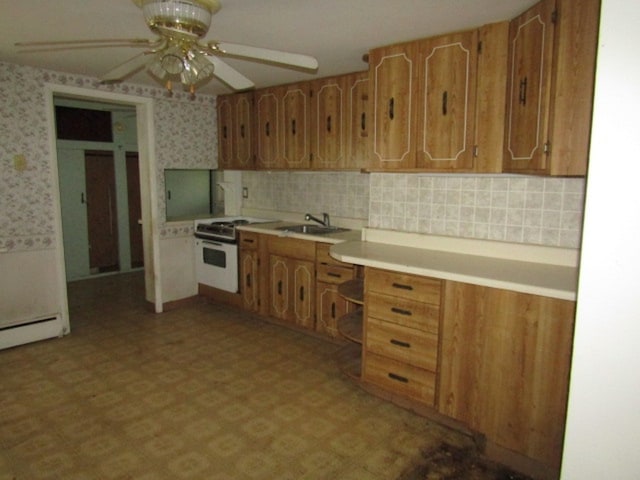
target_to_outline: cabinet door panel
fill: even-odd
[[[234,144],[235,148],[234,159],[234,167],[242,169],[253,168],[252,148],[253,138],[253,117],[252,94],[236,94],[234,132]]]
[[[397,169],[414,167],[415,163],[415,118],[413,94],[417,82],[414,44],[405,44],[371,51],[369,55],[372,84],[370,85],[373,111],[373,168]]]
[[[554,30],[552,19],[555,2],[545,0],[512,21],[510,27],[510,60],[505,162],[506,171],[531,170],[545,170],[547,162],[545,144],[547,140]]]
[[[350,304],[347,300],[340,296],[337,290],[337,285],[321,282],[316,283],[316,294],[317,316],[315,331],[326,334],[333,338],[339,338],[341,336],[338,330],[338,319],[350,311]]]
[[[271,294],[270,303],[270,315],[278,319],[286,320],[293,317],[289,307],[290,290],[289,283],[289,266],[286,259],[275,255],[270,255],[270,290]]]
[[[293,277],[290,282],[293,288],[291,295],[293,302],[294,321],[298,325],[305,328],[313,329],[315,325],[315,317],[313,308],[314,304],[314,290],[313,286],[315,281],[314,274],[314,266],[313,262],[290,260],[291,264],[291,269]]]
[[[278,129],[279,107],[279,101],[275,91],[265,91],[256,94],[256,98],[255,102],[257,123],[256,142],[256,160],[258,168],[276,168],[280,165],[278,164],[279,150]]]
[[[280,124],[282,147],[283,166],[286,168],[308,168],[310,155],[309,152],[309,134],[310,130],[309,121],[309,111],[310,105],[308,95],[308,87],[302,86],[287,87],[282,95],[282,106]]]
[[[443,36],[421,42],[420,57],[421,95],[419,119],[417,167],[444,170],[471,169],[473,165],[473,154],[477,57],[477,30],[457,34]]]
[[[233,97],[229,95],[224,96],[219,96],[217,100],[217,113],[218,135],[218,168],[223,169],[231,168],[232,162],[233,136],[233,107],[232,105]]]
[[[348,86],[347,113],[348,118],[347,135],[348,140],[346,168],[363,168],[367,166],[371,148],[369,131],[371,123],[371,118],[369,104],[369,87],[368,72],[352,75]]]
[[[344,107],[346,99],[346,94],[344,86],[344,77],[337,77],[332,79],[316,82],[314,89],[313,104],[314,105],[312,127],[313,133],[312,138],[313,143],[312,147],[313,157],[312,165],[314,168],[333,169],[341,167],[345,162],[345,130]]]
[[[240,256],[240,286],[242,297],[243,308],[248,311],[257,312],[259,308],[258,267],[258,254],[257,250],[242,250]]]

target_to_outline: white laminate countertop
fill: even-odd
[[[302,222],[282,221],[278,220],[269,222],[255,223],[236,227],[240,231],[246,231],[272,235],[282,237],[288,237],[297,238],[303,240],[309,240],[318,242],[333,243],[333,244],[342,242],[359,240],[361,237],[361,231],[357,229],[334,233],[313,235],[309,234],[296,233],[277,229],[281,227],[286,227],[303,224],[308,224],[311,222]]]
[[[331,246],[331,255],[341,261],[400,272],[432,277],[550,297],[567,300],[576,300],[577,267],[478,255],[366,241],[348,241]]]

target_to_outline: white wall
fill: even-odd
[[[640,214],[639,163],[640,141],[640,56],[637,50],[640,45],[640,4],[626,0],[602,0],[602,8],[591,153],[587,186],[584,231],[569,405],[562,476],[564,480],[612,479],[619,480],[640,478],[640,323]]]

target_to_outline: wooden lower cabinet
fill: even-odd
[[[260,307],[260,256],[259,249],[260,235],[252,232],[240,232],[239,247],[239,273],[240,271],[239,286],[243,309],[252,312],[258,312]]]
[[[338,293],[338,286],[334,284],[323,282],[316,282],[316,321],[315,330],[332,338],[340,338],[340,334],[338,330],[338,319],[351,311],[351,304]]]
[[[483,433],[489,442],[523,455],[555,470],[559,469],[561,459],[566,411],[574,321],[575,302],[462,283],[447,281],[445,285],[444,314],[441,336],[441,355],[438,406],[440,413],[459,420],[474,430]]]
[[[270,255],[270,289],[271,293],[270,312],[271,316],[281,320],[287,321],[308,329],[313,329],[315,325],[314,298],[314,284],[315,280],[314,263],[307,261],[287,258],[276,255]]]

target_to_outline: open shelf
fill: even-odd
[[[362,278],[357,278],[355,279],[349,280],[339,285],[338,286],[338,293],[342,296],[347,300],[351,302],[359,305],[363,305],[364,301],[364,283]]]
[[[363,329],[363,309],[359,309],[349,313],[339,318],[338,323],[338,331],[347,339],[362,345]]]

